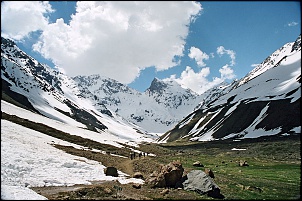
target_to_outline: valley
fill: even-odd
[[[51,200],[74,200],[78,199],[105,200],[144,200],[171,199],[190,200],[217,199],[213,196],[179,188],[150,186],[145,180],[152,174],[171,162],[178,161],[184,169],[183,177],[193,170],[210,171],[215,175],[212,180],[219,186],[221,195],[219,199],[233,200],[300,199],[301,169],[301,124],[300,111],[301,89],[301,34],[294,42],[286,43],[240,80],[235,80],[231,83],[222,83],[200,94],[184,88],[176,81],[154,78],[149,88],[144,92],[139,92],[115,80],[98,75],[69,77],[63,73],[42,64],[19,49],[13,41],[2,37],[1,48],[1,74],[2,88],[1,111],[1,178],[4,195],[7,200],[16,196],[39,195]],[[117,177],[103,173],[107,167],[114,167],[119,173]],[[130,157],[133,152],[146,154],[134,159]],[[132,177],[138,171],[144,179],[139,179]],[[194,162],[201,162],[201,166],[194,166]]]
[[[140,172],[145,179],[154,171],[158,170],[161,166],[172,161],[180,161],[184,168],[184,175],[194,169],[204,171],[209,168],[213,171],[215,176],[214,181],[220,188],[221,193],[225,200],[244,199],[242,200],[259,199],[298,199],[300,195],[301,171],[300,135],[279,135],[265,136],[257,138],[219,140],[206,142],[191,142],[186,140],[182,140],[166,143],[145,142],[136,147],[132,147],[139,151],[146,153],[151,153],[147,156],[138,158],[131,160],[128,156],[131,146],[126,146],[123,148],[119,148],[109,145],[85,139],[79,136],[65,134],[53,128],[47,126],[43,124],[31,123],[32,121],[4,113],[2,113],[2,119],[17,123],[36,131],[42,131],[47,135],[54,135],[51,133],[56,133],[58,138],[68,142],[85,145],[89,149],[81,149],[70,146],[54,143],[54,147],[72,155],[86,158],[90,160],[96,161],[107,167],[115,167],[119,170],[127,174],[131,177],[135,172]],[[205,195],[201,195],[195,192],[174,188],[151,188],[148,184],[144,184],[139,188],[133,187],[133,183],[122,184],[117,181],[101,181],[93,180],[89,185],[79,184],[68,186],[29,187],[34,191],[50,200],[75,200],[79,199],[96,200],[123,200],[128,199],[137,200],[164,199],[208,200],[218,199]],[[250,165],[245,167],[238,166],[240,160],[245,160]],[[192,165],[195,161],[200,161],[204,167],[196,167]],[[101,153],[94,151],[95,148],[103,150],[107,153]],[[167,189],[167,193],[162,193]],[[118,187],[123,190],[117,190]],[[119,155],[109,154],[114,153]]]
[[[132,176],[134,172],[141,172],[145,178],[160,167],[161,164],[166,164],[174,160],[179,160],[182,164],[185,170],[184,174],[194,169],[204,170],[209,167],[215,174],[215,182],[220,188],[222,194],[225,200],[231,200],[238,199],[249,200],[278,199],[287,200],[298,199],[300,196],[300,185],[301,181],[300,174],[301,169],[300,140],[300,135],[295,136],[277,137],[264,137],[261,139],[246,139],[241,141],[213,142],[204,143],[200,142],[191,143],[185,142],[162,144],[147,144],[139,146],[142,151],[148,152],[156,154],[155,158],[150,156],[133,160],[97,154],[90,151],[81,151],[71,147],[57,146],[56,147],[74,155],[83,156],[93,160],[99,161],[106,166],[113,166],[126,173]],[[145,184],[139,189],[134,188],[131,184],[121,184],[118,182],[93,182],[93,185],[87,185],[76,186],[77,189],[68,190],[71,187],[39,187],[31,189],[51,200],[81,199],[116,200],[122,200],[127,199],[138,200],[161,199],[209,200],[216,199],[205,195],[201,195],[195,192],[187,191],[180,189],[169,188],[168,194],[160,194],[166,188],[151,188]],[[238,162],[243,159],[247,161],[249,165],[248,167],[239,167]],[[201,161],[205,167],[194,167],[192,164],[196,161]],[[123,189],[117,195],[114,186],[119,186]],[[111,189],[111,193],[104,193],[106,188]],[[232,148],[241,148],[246,150],[232,150]],[[257,187],[248,189],[248,186]]]

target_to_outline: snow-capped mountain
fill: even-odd
[[[165,81],[154,78],[150,86],[146,91],[142,93],[130,88],[124,84],[120,83],[115,80],[97,75],[92,75],[90,76],[77,76],[73,78],[78,84],[78,87],[81,92],[80,96],[90,99],[98,110],[109,115],[117,115],[130,122],[143,128],[148,132],[163,133],[170,129],[195,108],[198,103],[202,100],[202,96],[195,93],[189,89],[182,88],[179,84],[174,81]],[[105,106],[108,110],[103,110]]]
[[[1,64],[2,98],[27,109],[51,118],[74,126],[81,127],[97,132],[105,132],[131,139],[135,138],[144,139],[152,136],[146,133],[166,133],[159,138],[159,142],[172,141],[181,138],[196,140],[224,139],[236,136],[252,137],[271,134],[300,132],[300,97],[301,85],[300,81],[301,59],[301,35],[295,42],[289,43],[277,50],[243,78],[229,84],[224,83],[207,91],[200,96],[189,89],[182,88],[177,82],[170,80],[161,80],[155,77],[148,89],[144,92],[139,92],[115,80],[99,75],[69,77],[37,61],[22,51],[9,39],[1,38]]]
[[[171,80],[166,81],[155,78],[148,89],[142,93],[135,90],[115,80],[99,75],[69,77],[62,73],[45,65],[40,63],[19,49],[13,41],[2,37],[1,48],[1,76],[4,94],[20,104],[24,107],[48,117],[73,125],[87,128],[94,131],[108,129],[107,125],[104,121],[113,121],[140,132],[145,133],[163,133],[172,128],[189,113],[204,99],[205,95],[199,95],[189,89],[185,89],[176,82]],[[218,94],[221,89],[214,88],[213,96],[210,100]],[[204,94],[211,93],[211,89],[210,91]]]
[[[81,96],[82,92],[78,87],[74,80],[59,72],[47,66],[40,63],[18,48],[14,42],[8,39],[1,37],[1,70],[2,92],[2,99],[18,106],[58,121],[77,127],[85,128],[101,134],[108,133],[120,137],[129,141],[152,141],[156,136],[152,136],[143,131],[143,129],[124,120],[117,116],[110,115],[106,106],[100,104],[99,108],[102,108],[101,113],[93,106],[92,101]]]
[[[115,80],[98,75],[84,76],[79,76],[71,78],[60,72],[45,65],[40,63],[18,48],[14,42],[8,39],[2,37],[1,48],[1,74],[3,94],[26,108],[54,119],[76,126],[80,126],[94,131],[108,129],[104,119],[120,123],[127,127],[143,133],[163,133],[172,128],[198,105],[205,95],[199,95],[188,89],[182,88],[179,84],[174,81],[165,81],[155,78],[148,89],[142,93],[135,90]],[[103,117],[101,121],[99,117]]]
[[[232,138],[252,138],[267,135],[276,135],[274,134],[286,135],[296,133],[301,134],[300,108],[301,88],[301,34],[295,42],[288,43],[276,51],[243,78],[220,90],[216,99],[211,92],[212,101],[205,101],[201,102],[195,111],[190,114],[172,129],[161,136],[158,140],[160,142],[166,142],[184,139],[202,141]],[[209,100],[208,97],[203,100]]]

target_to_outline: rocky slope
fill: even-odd
[[[191,113],[172,129],[159,138],[158,142],[167,142],[185,138],[185,139],[202,141],[233,138],[252,138],[267,135],[281,134],[286,135],[296,133],[301,133],[300,110],[301,86],[301,34],[295,42],[285,44],[284,46],[277,50],[270,56],[242,79],[235,82],[229,87],[225,88],[226,92],[220,92],[221,96],[211,102],[204,102],[200,104],[198,109]]]

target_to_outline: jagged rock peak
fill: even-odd
[[[76,76],[72,78],[77,82],[78,82],[78,85],[89,87],[89,90],[96,92],[95,90],[99,91],[100,90],[101,90],[108,94],[116,93],[123,92],[121,93],[125,93],[127,92],[131,94],[136,93],[134,94],[140,93],[134,89],[131,88],[126,85],[121,83],[118,81],[108,77],[97,74],[92,74],[94,75],[84,76]]]
[[[167,86],[167,84],[155,77],[151,83],[150,87],[146,90],[148,91],[153,92],[160,92],[164,90]]]
[[[291,52],[295,51],[299,51],[297,50],[301,49],[301,34],[300,34],[294,43],[292,47],[292,48]]]

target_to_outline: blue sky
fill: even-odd
[[[299,1],[233,1],[169,2],[144,2],[136,4],[132,2],[125,2],[118,4],[114,2],[100,3],[80,3],[67,1],[52,1],[39,4],[40,9],[29,3],[22,6],[8,2],[2,3],[1,8],[1,35],[15,40],[20,47],[39,61],[52,67],[56,66],[69,76],[82,75],[99,74],[113,78],[139,91],[143,91],[148,88],[154,77],[161,79],[174,80],[187,87],[199,93],[224,81],[230,82],[234,79],[240,79],[253,69],[254,64],[260,64],[264,59],[286,43],[294,41],[301,33],[301,13]],[[23,28],[17,20],[24,21],[27,17],[30,24]],[[31,13],[21,10],[24,8],[32,9]]]

